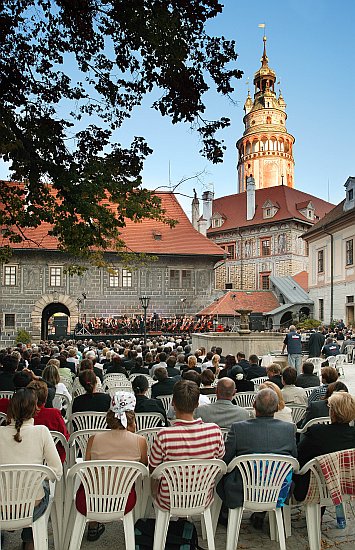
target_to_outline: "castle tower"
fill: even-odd
[[[287,132],[286,125],[286,105],[280,90],[278,98],[274,89],[276,78],[274,70],[269,67],[266,52],[266,37],[263,36],[264,46],[260,69],[255,74],[254,79],[255,91],[253,100],[249,92],[244,107],[245,115],[243,119],[245,130],[242,137],[236,144],[238,151],[238,192],[246,191],[247,178],[253,176],[255,183],[255,188],[258,189],[282,185],[294,188],[294,166],[293,151],[294,137]]]

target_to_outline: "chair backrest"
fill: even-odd
[[[322,358],[318,357],[314,357],[310,358],[307,358],[306,361],[311,363],[316,367],[320,367],[321,365],[324,360]]]
[[[0,426],[5,425],[6,425],[7,421],[7,415],[4,413],[0,412]]]
[[[319,388],[319,386],[316,386],[312,387],[305,388],[304,387],[305,391],[307,398],[312,394],[313,390],[316,390],[314,389]]]
[[[222,460],[214,459],[207,460],[197,459],[186,460],[166,462],[159,465],[153,472],[151,476],[154,479],[158,479],[165,478],[169,492],[170,510],[172,515],[194,515],[202,513],[209,505],[211,501],[211,496],[217,477],[226,473],[227,469],[226,465]]]
[[[73,387],[73,383],[72,379],[64,376],[60,376],[60,382],[64,384],[70,393],[72,393]]]
[[[347,355],[345,354],[340,354],[336,356],[336,361],[335,366],[341,365],[346,362],[347,362]]]
[[[135,418],[136,430],[143,430],[147,428],[152,428],[156,427],[160,424],[161,426],[165,424],[164,416],[160,413],[150,412],[145,413],[135,413]]]
[[[228,429],[230,428],[220,428],[223,436],[224,442],[226,442],[227,436],[230,430]]]
[[[85,389],[84,388],[81,384],[78,377],[74,380],[73,384],[72,391],[73,400],[76,397],[80,396],[78,395],[82,395],[85,393]]]
[[[66,471],[66,468],[69,463],[69,445],[67,440],[64,435],[60,432],[54,431],[51,430],[50,432],[54,442],[56,446],[60,443],[64,449],[65,455],[65,461],[63,464],[64,471]]]
[[[77,413],[73,413],[70,418],[70,423],[71,431],[78,430],[103,429],[107,429],[106,416],[106,412],[79,412]]]
[[[215,403],[217,400],[217,395],[215,394],[208,394],[207,397],[209,398],[210,402],[211,403]]]
[[[268,377],[266,376],[264,377],[259,377],[251,380],[254,384],[254,388],[257,390],[260,385],[264,383],[264,382],[268,380]]]
[[[292,403],[288,403],[285,405],[291,409],[292,415],[292,419],[295,424],[298,424],[299,421],[303,419],[306,413],[307,407],[304,405],[300,405]]]
[[[161,400],[163,404],[165,410],[167,413],[172,402],[173,395],[172,394],[170,395],[165,395],[157,396],[156,398]]]
[[[122,386],[131,385],[128,379],[125,374],[119,373],[111,373],[105,375],[103,381],[103,389],[106,393],[110,388],[114,387],[118,387],[122,385]]]
[[[154,427],[152,428],[146,428],[141,430],[137,430],[136,434],[142,435],[146,438],[148,447],[148,456],[150,455],[150,451],[155,439],[156,435],[162,427]]]
[[[255,400],[256,394],[258,392],[238,392],[234,397],[233,401],[239,406],[242,407],[252,407]]]
[[[107,388],[106,387],[105,393],[109,394],[111,398],[115,393],[120,392],[124,392],[133,393],[133,390],[130,382],[126,379],[127,380],[125,384],[120,384],[115,386],[111,386]]]
[[[13,391],[0,391],[0,398],[4,398],[11,399],[14,393]]]
[[[69,460],[71,465],[75,464],[80,452],[83,460],[85,457],[86,449],[89,438],[97,433],[106,430],[100,429],[89,429],[87,430],[80,430],[75,432],[71,434],[68,443],[70,456]]]
[[[256,503],[258,511],[269,510],[275,509],[280,492],[286,478],[291,471],[297,472],[299,468],[298,461],[292,457],[274,454],[250,454],[236,457],[232,460],[228,466],[228,472],[232,472],[237,467],[240,472],[242,478],[244,495],[244,508],[255,509]]]
[[[136,481],[140,478],[148,478],[149,472],[147,467],[139,462],[112,460],[106,460],[102,461],[88,461],[77,464],[68,471],[67,480],[73,488],[75,481],[75,477],[78,477],[84,487],[87,511],[87,519],[94,521],[108,522],[116,520],[124,516],[128,497]]]
[[[337,359],[337,357],[335,356],[329,356],[327,359],[329,366],[335,366]]]
[[[22,464],[8,464],[4,465],[0,465],[0,529],[5,530],[16,530],[30,526],[33,522],[33,512],[36,502],[37,494],[41,487],[44,480],[47,479],[54,482],[56,477],[52,469],[44,465]]]
[[[59,393],[55,393],[55,396],[53,400],[53,404],[56,403],[57,408],[59,408],[63,411],[64,409],[64,417],[66,421],[67,422],[68,422],[71,414],[71,403],[69,399],[66,395]]]
[[[317,424],[330,424],[331,422],[331,420],[329,416],[325,416],[327,417],[322,417],[314,418],[308,421],[302,429],[298,429],[297,432],[301,434],[305,433],[310,426]]]

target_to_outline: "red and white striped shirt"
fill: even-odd
[[[151,467],[156,468],[160,463],[178,460],[185,460],[197,458],[202,459],[218,459],[223,458],[225,451],[223,436],[219,426],[213,423],[204,423],[200,418],[192,421],[176,420],[172,426],[159,430],[152,446],[149,461]],[[160,507],[168,510],[170,505],[169,501],[168,486],[164,478],[160,482],[157,498],[157,502]]]

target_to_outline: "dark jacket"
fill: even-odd
[[[270,378],[269,377],[269,381],[274,383],[275,384],[281,389],[283,388],[282,378],[281,374],[277,375],[276,375]]]
[[[320,386],[320,380],[318,375],[314,374],[299,374],[297,377],[295,384],[297,387],[308,388],[313,387]]]
[[[106,412],[109,410],[111,402],[110,394],[101,393],[97,393],[91,394],[86,393],[76,397],[73,402],[72,413],[79,412]]]
[[[305,426],[308,421],[312,419],[322,417],[329,416],[329,408],[326,400],[322,399],[316,401],[310,402],[307,408],[306,414],[302,422],[301,427]]]
[[[169,378],[170,377],[179,377],[180,379],[180,370],[174,367],[171,367],[167,366],[167,370]]]
[[[151,390],[151,394],[152,398],[154,398],[161,395],[172,395],[173,393],[173,389],[176,382],[176,379],[172,378],[168,378],[163,381],[152,385]]]
[[[254,384],[252,381],[244,379],[240,380],[235,379],[236,391],[239,392],[243,392],[254,391]]]
[[[107,369],[105,374],[124,374],[128,379],[128,374],[126,370],[123,366],[119,365],[120,366],[111,366]]]
[[[13,384],[13,379],[14,373],[12,372],[2,371],[4,372],[0,372],[0,390],[5,391],[14,391],[15,389],[14,382]]]
[[[236,364],[241,367],[243,367],[242,368],[245,374],[247,372],[250,366],[250,364],[246,359],[242,359]]]
[[[325,337],[322,333],[318,332],[311,334],[308,342],[309,348],[309,356],[310,358],[315,357],[320,357],[322,347],[323,347],[325,341]]]
[[[136,401],[135,412],[138,413],[153,412],[160,413],[164,416],[165,424],[167,426],[167,421],[166,412],[163,405],[161,401],[157,399],[151,399],[144,395],[136,395]]]
[[[250,380],[261,377],[265,377],[267,375],[266,372],[266,368],[260,366],[256,364],[251,364],[248,370],[247,369],[246,380]]]

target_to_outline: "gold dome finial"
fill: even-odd
[[[263,48],[263,55],[261,59],[262,66],[264,67],[268,66],[268,58],[266,52],[266,45],[267,39],[265,34],[264,33],[263,40],[264,45]]]

